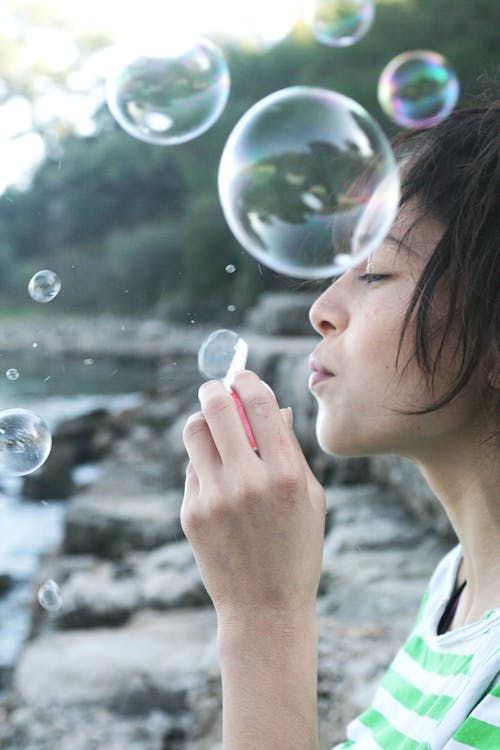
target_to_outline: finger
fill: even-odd
[[[241,460],[247,460],[254,452],[251,447],[236,404],[233,398],[220,381],[209,381],[202,385],[199,391],[199,395],[202,411],[223,464],[230,466]]]
[[[241,401],[257,444],[260,457],[265,460],[284,454],[294,444],[291,440],[291,429],[280,410],[274,393],[260,379],[255,373],[248,371],[242,371],[236,374],[232,386]]]
[[[183,431],[183,441],[191,463],[198,479],[206,475],[213,472],[216,467],[220,467],[221,463],[221,459],[204,416],[201,412],[196,412],[188,418]]]

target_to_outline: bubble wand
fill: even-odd
[[[224,386],[231,395],[234,401],[250,444],[253,450],[257,452],[258,448],[247,417],[240,399],[231,387],[236,372],[245,368],[248,355],[248,345],[245,340],[232,331],[225,329],[221,329],[214,332],[202,343],[198,355],[198,366],[201,373],[211,378],[221,379]]]

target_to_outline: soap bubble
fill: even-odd
[[[28,292],[33,300],[40,303],[45,303],[49,302],[55,298],[61,289],[61,281],[56,273],[48,269],[44,269],[37,272],[31,279],[28,286]]]
[[[11,381],[15,381],[19,379],[20,375],[19,371],[15,368],[10,368],[6,371],[5,375],[7,379]]]
[[[20,408],[15,408],[0,412],[0,473],[19,476],[31,473],[40,467],[47,458],[51,450],[52,440],[49,429],[42,419],[30,411]]]
[[[235,272],[236,268],[233,264],[228,264],[225,268],[226,273],[227,273],[231,274]]]
[[[224,215],[233,233],[246,250],[258,260],[275,271],[297,278],[326,278],[341,273],[370,254],[382,241],[393,223],[399,201],[399,180],[396,162],[389,144],[380,127],[358,103],[338,93],[321,88],[291,87],[265,97],[244,114],[231,133],[223,151],[219,168],[219,194]]]
[[[56,582],[50,579],[42,584],[38,591],[38,600],[40,605],[45,609],[49,611],[56,611],[60,609],[63,602],[60,590]]]
[[[389,62],[381,73],[378,84],[378,98],[381,108],[396,124],[408,128],[430,127],[446,117],[453,110],[459,95],[459,82],[454,70],[442,55],[431,51],[411,51],[398,55]]]
[[[341,47],[353,45],[367,33],[373,22],[375,11],[374,0],[308,0],[305,9],[305,19],[317,41],[328,46]]]
[[[212,333],[202,342],[198,354],[198,367],[201,373],[212,379],[228,379],[236,370],[245,368],[248,351],[248,347],[244,339],[236,332],[226,329],[218,329]]]
[[[176,45],[168,45],[167,50],[156,44],[149,50],[132,52],[117,62],[107,78],[106,91],[108,105],[113,116],[119,125],[132,136],[148,143],[164,145],[179,144],[195,138],[210,128],[222,113],[229,95],[230,79],[228,67],[220,49],[208,40],[200,37],[193,40],[179,39]]]

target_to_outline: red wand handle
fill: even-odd
[[[231,390],[230,392],[233,399],[235,403],[240,417],[252,449],[256,451],[258,450],[256,442],[254,437],[247,417],[240,399],[235,392]]]

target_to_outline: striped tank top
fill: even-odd
[[[415,626],[385,674],[376,692],[371,706],[347,726],[348,740],[335,746],[332,750],[500,750],[500,608],[486,612],[479,621],[439,635],[439,625],[451,599],[462,554],[461,546],[457,545],[440,561],[431,578],[425,592]]]

